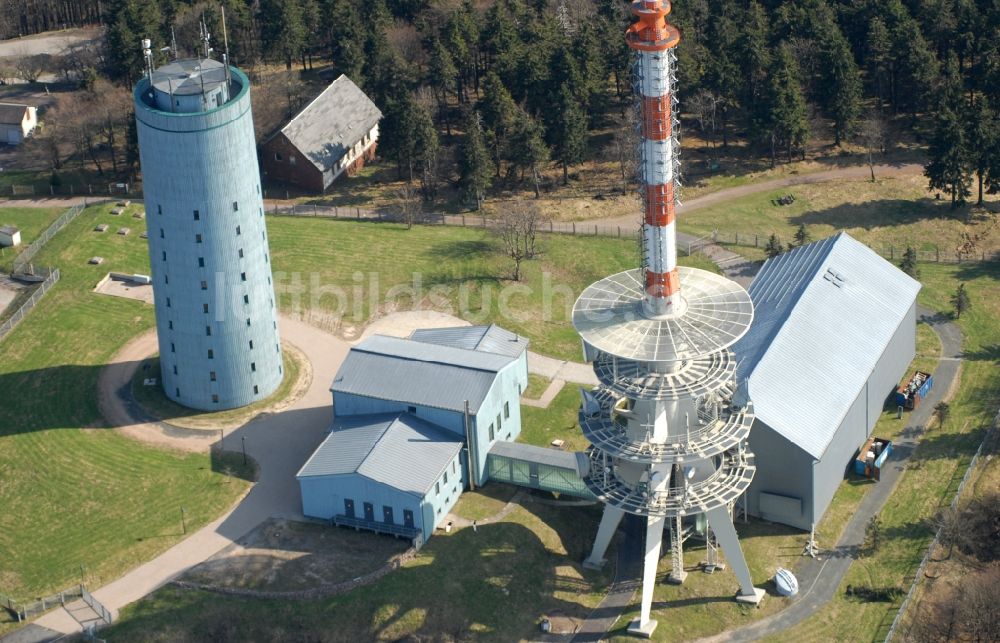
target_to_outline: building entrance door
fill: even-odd
[[[350,518],[355,518],[355,510],[354,503],[353,499],[344,499],[345,511],[345,515]]]
[[[364,511],[364,519],[370,521],[374,521],[374,511],[372,503],[365,502],[363,505]]]
[[[410,510],[404,510],[403,515],[404,522],[404,526],[411,528],[415,527],[414,526],[413,512]]]
[[[392,507],[388,506],[383,506],[383,516],[385,524],[393,524],[394,520],[393,519],[393,511]]]

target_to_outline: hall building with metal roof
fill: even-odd
[[[754,406],[755,420],[749,436],[749,447],[756,455],[758,469],[744,501],[749,513],[771,521],[809,530],[825,513],[855,453],[868,437],[916,353],[916,299],[921,284],[848,234],[841,233],[768,260],[748,290],[757,314],[749,332],[733,347],[739,362],[737,377]]]

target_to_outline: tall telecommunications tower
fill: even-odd
[[[649,636],[657,626],[650,613],[664,529],[670,528],[673,569],[670,579],[680,583],[684,578],[682,550],[683,517],[704,514],[739,582],[738,600],[757,604],[765,593],[753,585],[732,520],[732,506],[749,485],[755,471],[753,455],[745,447],[754,415],[744,390],[736,385],[736,361],[729,347],[749,330],[754,307],[745,289],[721,275],[676,265],[675,191],[678,162],[675,129],[675,47],[681,38],[678,30],[664,19],[671,9],[669,0],[634,0],[630,10],[639,19],[627,30],[626,41],[636,54],[636,83],[641,121],[641,193],[644,203],[642,267],[606,277],[588,287],[574,305],[573,322],[582,339],[586,359],[592,362],[601,384],[595,392],[586,395],[580,414],[581,428],[590,443],[585,484],[606,506],[588,564],[601,565],[609,543],[625,512],[646,518],[641,612],[629,631]],[[708,534],[710,555],[715,544]]]
[[[134,98],[141,162],[163,387],[167,396],[182,405],[203,410],[219,410],[242,406],[267,397],[282,381],[282,363],[250,99],[250,84],[247,76],[229,64],[225,54],[222,62],[212,59],[207,29],[202,25],[202,50],[198,58],[175,60],[154,70],[149,39],[142,42],[148,73],[136,85]]]

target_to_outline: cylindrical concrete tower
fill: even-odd
[[[220,410],[242,406],[269,396],[283,379],[282,359],[254,133],[248,78],[240,71],[208,58],[175,61],[158,69],[137,84],[134,95],[142,171],[163,386],[168,397],[185,406],[205,410]]]
[[[638,18],[625,37],[636,54],[637,100],[641,116],[641,194],[644,200],[643,267],[604,278],[586,289],[574,306],[573,321],[601,385],[585,397],[579,419],[585,437],[592,443],[584,482],[606,508],[588,564],[598,566],[625,512],[647,518],[640,615],[628,631],[649,636],[657,624],[650,616],[664,529],[670,528],[674,583],[684,580],[682,549],[684,517],[704,514],[739,582],[738,600],[756,604],[764,593],[753,585],[730,514],[734,503],[748,487],[755,471],[753,455],[745,447],[753,419],[752,406],[735,381],[736,362],[729,347],[747,332],[753,318],[753,303],[744,288],[720,275],[676,265],[675,194],[678,146],[675,137],[673,51],[680,39],[678,30],[664,21],[671,8],[669,0],[635,0],[631,10]],[[714,552],[714,537],[708,533],[710,552]]]

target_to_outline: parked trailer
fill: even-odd
[[[854,461],[854,469],[855,473],[869,478],[880,479],[880,470],[892,452],[892,442],[888,440],[872,436],[864,443]]]
[[[922,400],[927,396],[933,385],[933,379],[930,373],[915,370],[905,385],[901,385],[897,390],[896,395],[896,404],[907,409],[913,409],[918,408]]]

